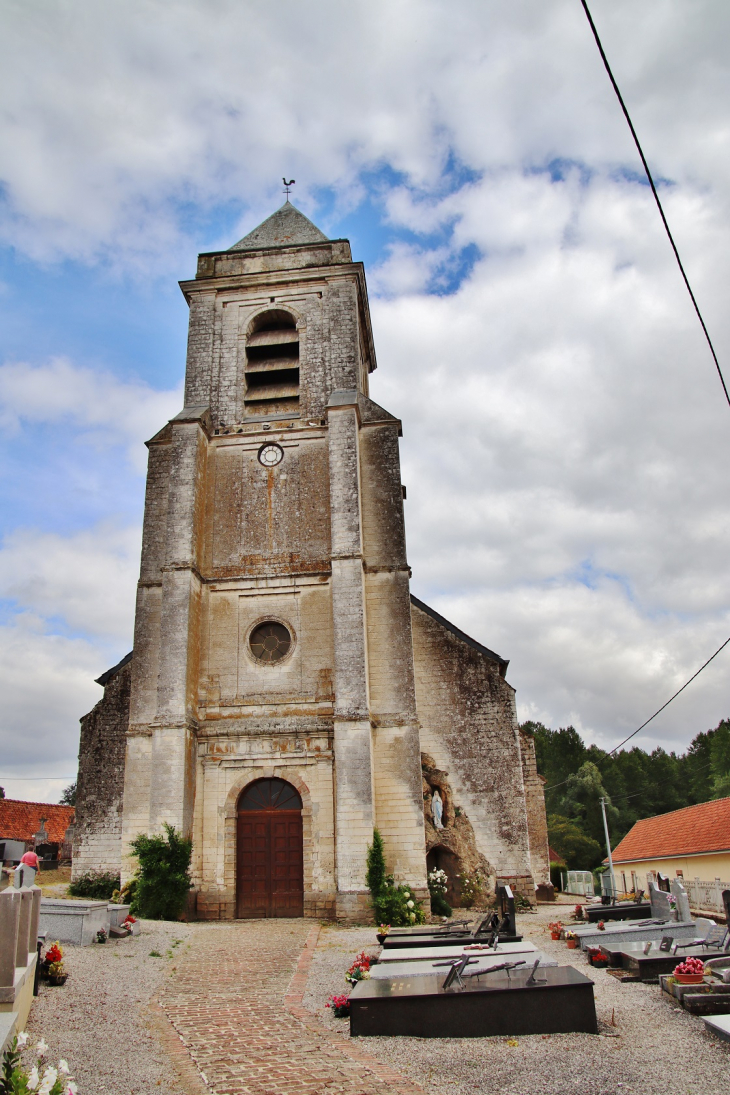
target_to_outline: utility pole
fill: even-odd
[[[605,807],[605,800],[602,796],[600,800],[604,827],[606,844],[608,855],[612,892],[612,897],[615,902],[617,898],[617,893],[610,840]]]

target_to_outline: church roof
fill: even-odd
[[[467,645],[500,664],[501,675],[504,675],[509,664],[509,660],[504,659],[493,651],[469,636],[449,621],[416,597],[411,592],[410,599],[412,604],[443,626],[449,632]]]
[[[284,205],[229,249],[229,251],[244,251],[324,242],[329,239],[309,219],[287,200]]]
[[[131,661],[133,655],[133,651],[131,651],[126,655],[113,667],[102,674],[99,678],[95,679],[95,683],[105,686],[123,667]]]

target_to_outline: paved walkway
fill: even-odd
[[[352,1095],[421,1095],[423,1090],[371,1056],[364,1047],[330,1031],[300,1004],[320,927],[307,920],[269,920],[195,926],[189,948],[158,1001],[208,1087],[216,1095]]]

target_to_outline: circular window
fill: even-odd
[[[267,443],[260,448],[258,454],[258,461],[265,467],[274,467],[282,461],[284,454],[283,450],[278,444],[272,443]]]
[[[285,657],[291,648],[292,642],[292,637],[286,626],[277,622],[269,621],[255,627],[250,636],[249,645],[254,658],[262,664],[273,664]]]

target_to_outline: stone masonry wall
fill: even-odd
[[[507,878],[530,898],[534,896],[522,763],[513,690],[500,674],[500,663],[458,637],[439,621],[414,604],[412,610],[416,692],[423,750],[433,757],[438,768],[447,771],[458,804],[467,814],[475,832],[478,849],[494,867],[498,878]]]
[[[75,837],[74,841],[72,877],[76,878],[87,873],[110,872],[119,873],[121,864],[122,804],[123,797],[126,739],[129,713],[132,661],[126,663],[105,684],[103,697],[88,714],[81,719]]]
[[[533,876],[537,886],[546,888],[544,892],[540,891],[539,896],[551,897],[547,822],[543,787],[544,781],[537,771],[534,738],[520,731],[520,741],[530,846],[530,858]]]

